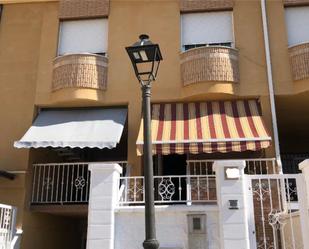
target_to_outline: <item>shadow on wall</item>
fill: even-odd
[[[75,217],[61,216],[49,214],[37,213],[26,212],[24,218],[23,228],[23,232],[21,244],[21,248],[26,249],[72,249],[86,249],[87,227],[87,217]]]

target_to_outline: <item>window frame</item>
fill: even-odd
[[[211,11],[203,12],[185,13],[181,13],[180,16],[180,44],[181,52],[183,52],[187,51],[191,49],[202,47],[216,47],[218,46],[231,48],[235,48],[235,41],[234,24],[234,20],[233,11],[231,10],[223,10],[221,11]],[[184,44],[183,40],[184,34],[183,35],[184,30],[182,16],[188,14],[193,14],[214,13],[221,13],[223,12],[229,12],[231,16],[231,25],[232,41],[230,42],[224,42],[208,43],[204,43],[188,44]],[[187,49],[184,47],[188,46],[191,46],[191,45],[195,47]],[[225,45],[220,45],[223,44],[227,44],[229,43],[230,45],[231,46]]]
[[[0,4],[0,22],[1,20],[1,19],[3,11],[3,4]]]
[[[294,26],[294,22],[293,24],[289,24],[289,21],[293,19],[291,15],[294,15],[295,17],[295,14],[288,14],[288,11],[293,10],[295,10],[308,9],[307,11],[309,12],[309,5],[306,5],[302,6],[288,6],[284,8],[285,21],[286,33],[287,43],[288,47],[292,47],[303,44],[308,43],[309,43],[309,30],[308,33],[308,38],[305,40],[302,39],[303,37],[299,37],[302,38],[296,37],[294,32],[290,32],[288,31],[295,30],[304,30],[303,27],[298,27],[298,29],[289,29],[289,26]],[[308,21],[306,22],[305,23],[309,23],[309,14],[308,16]],[[304,23],[304,22],[301,19],[301,23]],[[288,18],[287,16],[289,15],[290,17]],[[299,16],[299,13],[296,15]],[[298,40],[297,42],[294,40]],[[292,38],[293,36],[293,40]]]
[[[108,22],[108,18],[104,17],[97,17],[99,18],[83,19],[76,19],[70,20],[72,19],[64,20],[66,19],[62,20],[59,21],[58,36],[58,41],[56,53],[57,56],[63,56],[71,54],[85,54],[89,53],[90,54],[94,54],[107,57],[108,53],[108,29],[109,27]],[[79,52],[67,52],[61,53],[61,48],[62,36],[63,28],[62,24],[66,22],[77,22],[90,21],[93,20],[105,20],[106,22],[106,36],[104,36],[104,39],[106,39],[106,50],[105,52],[103,48],[102,51],[92,52],[87,51]]]

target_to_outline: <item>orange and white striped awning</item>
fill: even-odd
[[[213,153],[218,152],[225,153],[229,152],[256,151],[269,147],[271,139],[267,131],[263,122],[260,106],[257,100],[237,100],[233,101],[217,101],[193,103],[164,103],[152,105],[152,119],[151,123],[152,135],[152,154],[184,154],[189,153],[193,154],[204,153]],[[140,156],[143,151],[143,121],[142,119],[137,142],[137,152]]]

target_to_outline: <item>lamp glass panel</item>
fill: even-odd
[[[148,79],[149,76],[152,72],[152,62],[145,62],[143,63],[137,63],[136,65],[138,72],[139,76],[140,74],[141,79],[145,79],[144,80]]]
[[[139,58],[140,60],[140,56],[138,52],[133,52],[133,54],[134,58],[138,60]]]
[[[148,57],[145,50],[142,50],[139,52],[141,57],[143,61],[148,61]]]

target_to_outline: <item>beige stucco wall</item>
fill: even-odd
[[[33,118],[37,64],[38,51],[37,48],[39,46],[41,25],[40,14],[43,5],[35,7],[28,4],[13,5],[6,6],[0,24],[0,81],[1,85],[0,98],[2,103],[0,106],[1,119],[0,126],[1,133],[0,154],[0,168],[6,170],[26,170],[28,166],[28,150],[17,150],[13,149],[13,141],[19,138],[31,123]],[[0,180],[0,187],[1,191],[0,198],[0,202],[15,205],[19,208],[17,224],[21,224],[25,194],[25,174],[18,174],[17,179],[13,181],[4,180],[2,177]]]
[[[308,153],[308,146],[306,145],[309,138],[308,128],[309,122],[308,98],[309,94],[309,79],[297,80],[293,80],[289,59],[288,44],[288,37],[285,19],[285,8],[281,1],[273,1],[267,0],[267,11],[270,43],[272,67],[273,71],[273,79],[275,88],[277,112],[279,132],[282,153]]]
[[[31,182],[31,176],[24,173],[28,168],[29,154],[29,150],[18,150],[13,148],[13,142],[19,139],[29,127],[32,123],[35,107],[36,83],[41,37],[43,12],[56,4],[13,4],[5,6],[2,18],[0,22],[0,80],[1,86],[0,97],[1,101],[0,110],[1,116],[0,129],[1,133],[0,154],[0,169],[19,171],[14,181],[4,179],[0,177],[0,203],[10,204],[18,207],[17,228],[21,228],[24,232],[22,238],[22,248],[77,248],[74,244],[76,233],[76,222],[70,218],[54,217],[50,215],[33,213],[29,212],[27,198],[29,191],[26,190]]]
[[[37,78],[35,103],[39,106],[57,106],[128,105],[129,109],[129,128],[128,157],[130,163],[134,165],[135,174],[139,174],[139,159],[136,155],[135,144],[139,126],[140,108],[140,90],[127,55],[124,48],[136,41],[138,34],[143,33],[148,33],[153,41],[159,42],[164,59],[161,65],[157,81],[153,85],[153,94],[152,98],[153,102],[168,101],[197,101],[215,99],[227,99],[234,98],[267,96],[268,92],[263,42],[263,34],[261,28],[261,15],[259,7],[259,1],[236,1],[234,9],[234,17],[235,45],[239,50],[240,83],[205,82],[185,87],[182,86],[180,78],[180,19],[179,4],[177,0],[164,2],[160,1],[122,1],[112,0],[110,7],[109,24],[108,53],[109,61],[107,90],[103,91],[91,89],[65,89],[53,92],[51,90],[52,61],[56,55],[58,36],[58,4],[50,4],[43,13],[41,39]],[[263,113],[268,127],[271,132],[270,110],[267,98],[262,98]],[[133,13],[144,13],[138,15]]]
[[[2,18],[0,22],[0,81],[1,85],[0,98],[2,102],[0,106],[1,121],[0,126],[1,135],[0,152],[0,169],[13,170],[28,170],[29,150],[13,148],[13,141],[18,140],[31,125],[36,107],[97,106],[107,106],[128,105],[128,162],[134,166],[132,174],[140,175],[140,158],[137,157],[135,144],[140,123],[141,103],[140,89],[124,47],[136,42],[139,33],[148,33],[152,40],[160,44],[164,60],[161,64],[157,80],[153,85],[153,102],[178,101],[201,101],[217,99],[248,98],[260,97],[263,117],[269,131],[272,132],[272,125],[268,92],[260,2],[256,0],[245,1],[236,0],[233,13],[235,45],[239,52],[240,83],[204,82],[183,87],[180,78],[180,14],[178,1],[146,0],[133,1],[127,0],[110,0],[108,51],[109,61],[107,91],[88,89],[66,89],[51,92],[52,62],[56,55],[58,39],[58,1],[52,1],[37,3],[32,3],[5,4]],[[280,0],[267,1],[269,22],[274,84],[277,96],[308,91],[309,81],[292,82],[288,56],[287,43],[283,4]],[[43,216],[30,213],[27,210],[26,180],[22,173],[14,182],[0,179],[0,202],[17,205],[19,209],[19,218],[18,223],[22,225],[22,217],[24,217],[23,227],[30,227],[24,235],[31,238],[46,222],[52,227],[62,225],[60,219],[53,222],[48,215]],[[266,156],[274,157],[274,147],[266,150]],[[34,248],[32,244],[26,243],[24,248]],[[9,2],[2,0],[0,4]]]
[[[309,91],[309,79],[299,80],[293,81],[292,76],[291,67],[289,62],[288,43],[288,36],[286,27],[285,14],[285,8],[281,1],[268,1],[267,6],[267,11],[269,27],[269,34],[271,54],[272,58],[273,74],[274,83],[275,87],[275,91],[277,95],[286,95],[297,94]]]
[[[88,89],[68,89],[51,92],[52,62],[56,55],[58,38],[58,2],[33,3],[25,4],[6,4],[1,22],[0,44],[1,52],[0,61],[1,65],[0,72],[1,82],[11,82],[2,85],[6,91],[1,91],[1,99],[10,105],[10,112],[6,111],[8,105],[1,105],[1,111],[4,122],[0,123],[2,130],[8,131],[1,144],[1,167],[7,169],[26,169],[28,162],[27,158],[28,150],[15,150],[12,146],[13,141],[19,139],[31,124],[35,106],[92,106],[129,105],[129,133],[128,152],[129,162],[138,168],[139,160],[136,155],[135,142],[139,126],[140,108],[140,91],[124,47],[133,43],[140,33],[148,33],[152,40],[159,43],[163,54],[164,60],[161,65],[158,78],[153,87],[153,101],[195,101],[217,99],[224,99],[261,96],[264,117],[270,132],[271,128],[270,110],[267,97],[267,82],[259,1],[236,1],[233,14],[234,22],[235,45],[239,50],[240,83],[207,82],[183,87],[180,80],[180,14],[178,1],[125,1],[111,0],[109,20],[109,46],[108,50],[109,60],[107,91]],[[16,124],[15,129],[11,128],[11,122]]]

